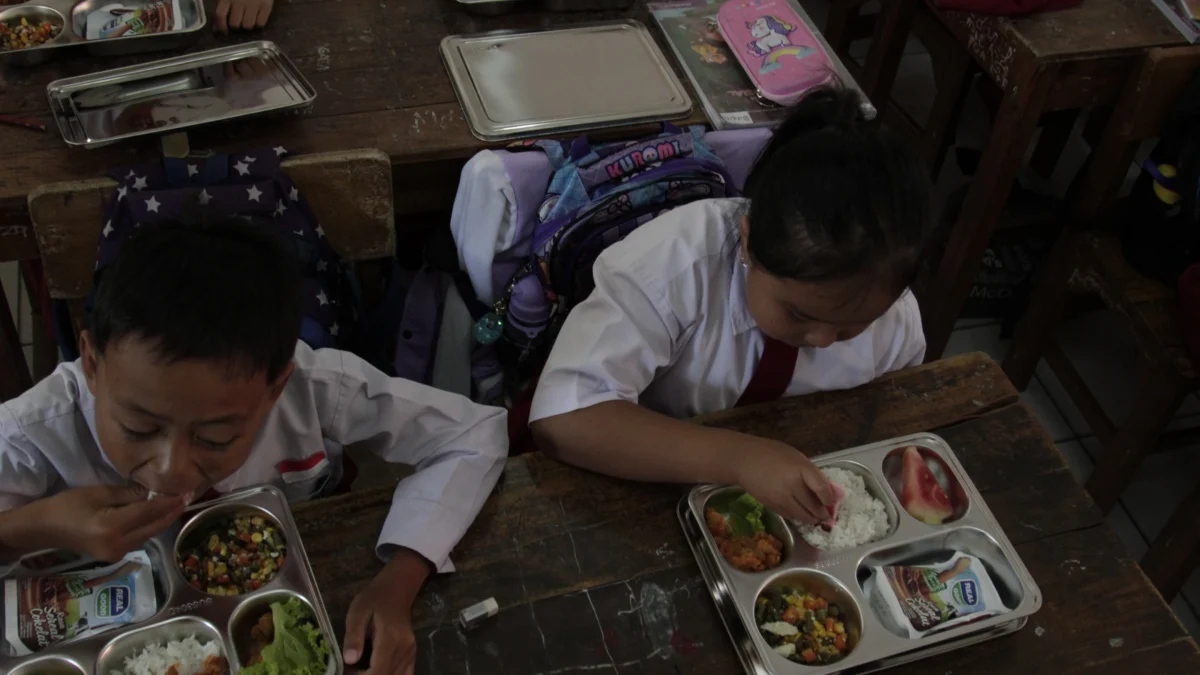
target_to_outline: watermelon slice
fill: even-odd
[[[919,451],[914,445],[904,449],[902,460],[902,489],[901,503],[908,513],[919,520],[930,525],[939,525],[954,514],[954,510],[944,489],[938,482]]]

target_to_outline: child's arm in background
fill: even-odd
[[[274,0],[218,0],[214,13],[214,27],[217,32],[226,33],[232,30],[251,30],[257,28],[264,28],[272,12]]]
[[[805,456],[783,443],[674,419],[639,406],[636,402],[660,369],[671,363],[677,340],[686,332],[664,299],[670,293],[691,291],[656,288],[628,271],[610,268],[601,255],[594,268],[596,288],[588,298],[573,309],[557,338],[534,399],[532,430],[540,449],[568,463],[622,478],[652,482],[710,483],[737,483],[779,514],[814,524],[827,517],[823,504],[832,500],[827,481]]]
[[[356,664],[363,651],[369,625],[373,650],[369,672],[410,672],[415,658],[415,642],[411,626],[411,606],[422,583],[432,571],[447,572],[454,570],[448,556],[478,514],[500,475],[507,453],[507,427],[505,410],[478,405],[461,396],[383,374],[353,354],[331,350],[311,352],[315,369],[342,372],[337,391],[320,392],[320,398],[337,404],[330,418],[321,422],[326,437],[344,445],[365,447],[388,461],[412,465],[416,472],[399,483],[376,549],[388,563],[372,584],[355,598],[348,615],[344,657],[348,664]]]

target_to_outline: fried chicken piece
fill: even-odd
[[[205,660],[202,668],[198,675],[229,675],[229,670],[228,663],[225,658],[215,655],[210,655]]]
[[[165,674],[166,675],[179,675],[178,668],[180,664],[174,664],[169,667]]]

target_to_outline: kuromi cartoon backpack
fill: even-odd
[[[821,41],[786,0],[729,0],[718,9],[717,22],[719,31],[747,74],[755,84],[760,97],[785,106],[795,105],[810,89],[834,82],[835,73],[831,60]]]
[[[737,193],[723,163],[705,143],[703,128],[680,129],[666,124],[660,134],[640,141],[591,145],[585,136],[569,142],[537,141],[525,147],[543,153],[554,169],[538,211],[527,257],[500,290],[489,311],[476,321],[475,340],[485,345],[505,342],[501,362],[525,376],[530,374],[526,366],[538,367],[569,310],[593,291],[592,265],[599,254],[640,226],[675,207],[701,199],[731,196]]]

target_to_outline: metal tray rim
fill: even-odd
[[[273,41],[259,40],[133,65],[85,75],[74,76],[53,81],[46,86],[46,95],[61,136],[67,145],[73,147],[96,148],[131,139],[147,136],[174,133],[214,123],[231,121],[265,113],[301,109],[311,106],[319,95],[290,59]],[[83,85],[95,87],[127,81],[131,76],[161,71],[165,74],[198,62],[241,53],[257,53],[270,55],[291,82],[304,96],[303,100],[284,105],[266,105],[225,114],[216,119],[185,122],[179,124],[135,131],[102,139],[78,138],[68,125],[73,116],[60,114],[61,107],[56,104],[58,99],[71,94]]]
[[[951,468],[969,496],[972,509],[957,521],[930,530],[926,535],[893,540],[903,531],[898,527],[889,537],[834,554],[834,563],[826,566],[785,563],[769,572],[749,574],[737,572],[716,557],[711,535],[703,524],[703,505],[712,493],[735,486],[713,485],[695,485],[679,503],[679,516],[688,542],[699,562],[703,574],[729,632],[739,650],[743,649],[729,627],[727,613],[732,611],[738,618],[740,632],[747,633],[755,651],[753,657],[741,655],[748,671],[753,665],[773,673],[783,664],[795,665],[768,649],[757,631],[750,631],[746,626],[755,625],[750,610],[737,600],[739,587],[752,587],[754,597],[775,577],[790,570],[814,569],[829,574],[832,567],[851,567],[856,573],[868,556],[887,548],[964,528],[972,528],[983,532],[993,539],[1011,566],[1024,592],[1023,601],[1008,613],[916,639],[903,638],[886,629],[875,615],[857,578],[846,579],[834,574],[860,606],[864,631],[880,632],[882,645],[891,643],[899,648],[873,660],[865,654],[857,660],[854,653],[825,669],[805,669],[816,674],[866,666],[868,671],[888,667],[1017,630],[1042,606],[1042,596],[1039,588],[947,442],[935,433],[922,432],[846,449],[814,457],[813,461],[819,466],[845,461],[873,464],[854,457],[916,444],[934,449]],[[887,485],[880,457],[877,478],[881,484]],[[726,590],[723,595],[709,576],[715,577]],[[898,498],[888,486],[888,498],[894,501]],[[730,574],[744,575],[750,579],[731,578]],[[914,653],[919,655],[901,660],[894,659]],[[698,541],[693,540],[693,529],[701,535]],[[901,518],[912,518],[900,508]],[[886,659],[888,665],[870,666]],[[694,526],[688,526],[685,516],[693,521]]]
[[[273,485],[260,485],[239,490],[187,508],[177,523],[161,535],[150,540],[148,544],[165,551],[164,569],[156,572],[165,575],[166,597],[154,616],[140,623],[122,626],[85,639],[52,646],[33,655],[21,657],[0,653],[0,672],[7,672],[34,659],[63,659],[81,666],[85,675],[107,675],[96,671],[97,660],[106,646],[124,636],[187,617],[213,624],[217,629],[232,675],[238,675],[240,669],[233,637],[228,630],[229,622],[243,604],[279,591],[290,592],[305,598],[312,607],[315,620],[329,644],[331,656],[325,675],[343,675],[345,669],[339,643],[286,496]],[[278,578],[257,591],[236,597],[208,595],[177,583],[182,576],[175,567],[175,544],[182,529],[192,518],[214,507],[227,504],[240,504],[266,510],[286,530],[289,545],[286,577]]]

